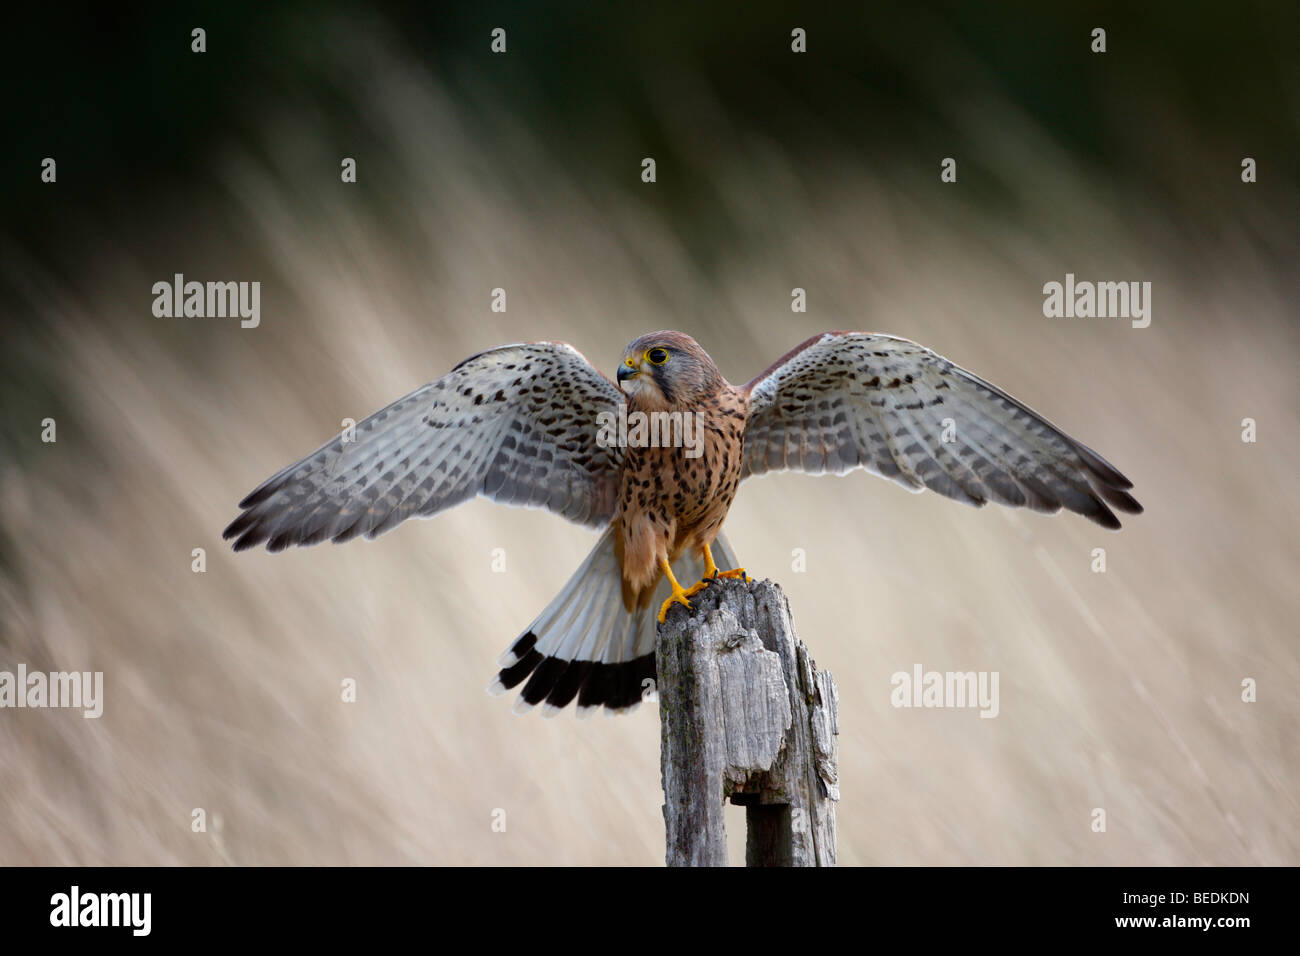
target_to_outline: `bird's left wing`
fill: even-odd
[[[546,508],[578,524],[599,527],[613,518],[621,467],[621,450],[598,442],[598,414],[616,411],[622,393],[577,351],[566,344],[544,342],[497,347],[464,360],[445,376],[405,396],[357,424],[353,436],[346,432],[264,482],[239,503],[244,512],[222,533],[239,551],[265,543],[270,552],[329,539],[339,543],[357,536],[376,537],[411,516],[428,517],[480,494],[505,504]]]
[[[1113,511],[1140,513],[1142,508],[1127,491],[1133,484],[1103,458],[1000,389],[914,342],[892,336],[854,332],[828,332],[807,340],[744,387],[751,397],[742,477],[783,470],[842,474],[859,466],[914,491],[929,489],[978,507],[989,501],[1050,513],[1066,508],[1111,529],[1121,527]]]

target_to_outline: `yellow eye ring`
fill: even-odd
[[[644,359],[652,365],[660,366],[666,363],[669,357],[668,351],[662,348],[653,348],[648,350],[644,354]]]

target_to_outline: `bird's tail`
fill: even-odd
[[[671,591],[666,577],[660,581],[650,606],[627,611],[622,598],[622,573],[616,556],[614,530],[608,528],[561,591],[497,662],[502,669],[487,691],[500,695],[526,681],[513,709],[521,714],[542,703],[544,716],[553,716],[576,698],[578,716],[583,717],[603,705],[610,714],[632,711],[655,685],[656,611]],[[704,564],[694,553],[687,553],[673,564],[674,575],[686,588],[703,576]],[[711,551],[721,569],[736,568],[737,560],[724,535],[719,533]]]

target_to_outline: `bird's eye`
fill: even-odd
[[[660,348],[654,348],[647,351],[645,354],[646,359],[653,365],[657,366],[662,365],[667,361],[669,356],[667,350]]]

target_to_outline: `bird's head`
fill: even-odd
[[[702,399],[715,393],[725,382],[711,358],[690,336],[674,331],[660,331],[641,336],[628,345],[617,373],[618,386],[632,399],[632,404],[643,409],[678,409],[691,407]]]

